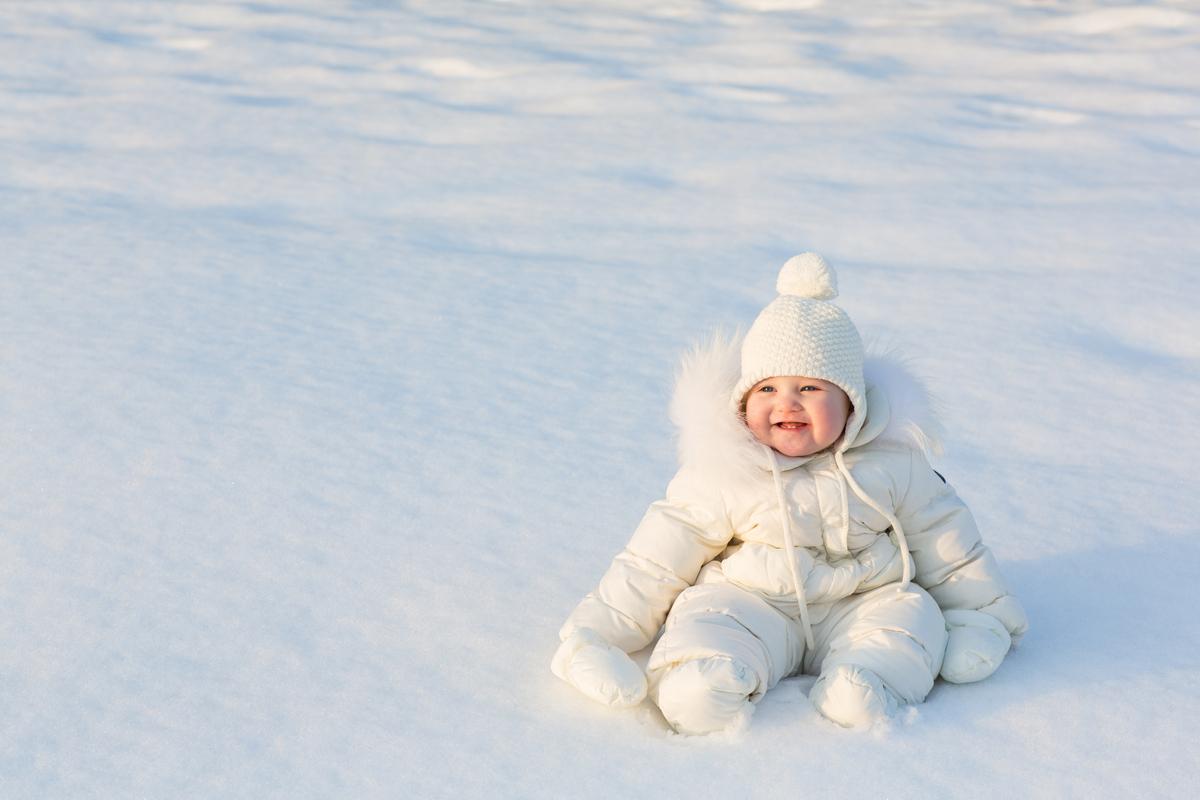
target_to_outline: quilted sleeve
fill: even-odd
[[[944,611],[961,610],[978,611],[997,619],[1016,641],[1027,629],[1026,615],[1019,601],[1009,592],[994,556],[982,540],[972,514],[950,485],[935,472],[920,452],[914,449],[911,458],[911,468],[907,488],[901,496],[897,511],[914,561],[915,582],[927,590]]]
[[[564,641],[576,631],[589,629],[623,651],[632,652],[645,647],[656,635],[677,595],[695,581],[702,566],[723,550],[732,536],[731,526],[718,493],[704,491],[681,473],[670,484],[665,498],[651,505],[626,546],[615,558],[594,590],[579,603],[560,630],[560,638]]]

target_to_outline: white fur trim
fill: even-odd
[[[739,332],[731,334],[718,331],[705,343],[696,346],[683,357],[677,376],[669,414],[679,431],[678,450],[680,464],[726,475],[768,468],[768,462],[763,451],[730,401],[731,389],[740,377],[740,352],[743,335]]]
[[[868,390],[885,391],[889,409],[889,418],[883,430],[876,438],[882,441],[898,442],[917,447],[929,456],[941,454],[945,430],[936,413],[936,403],[925,384],[915,373],[911,361],[894,348],[873,346],[869,350],[864,361],[864,375]]]

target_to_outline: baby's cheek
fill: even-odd
[[[746,421],[747,427],[751,432],[755,439],[761,443],[768,444],[765,438],[769,430],[769,426],[756,420],[749,418]]]

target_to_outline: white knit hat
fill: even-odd
[[[862,425],[866,409],[863,371],[864,351],[858,331],[843,309],[828,301],[838,296],[836,275],[819,254],[803,253],[788,260],[781,269],[777,282],[778,297],[759,314],[743,341],[741,353],[741,377],[733,392],[733,402],[739,406],[746,392],[761,380],[778,376],[804,376],[828,381],[846,391],[855,411],[847,422],[844,440],[849,443]]]

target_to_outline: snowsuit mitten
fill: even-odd
[[[635,662],[623,651],[612,645],[590,629],[576,629],[561,643],[552,660],[551,669],[556,676],[568,683],[592,700],[611,707],[623,708],[636,705],[644,699],[647,689],[645,675]]]
[[[948,638],[944,660],[940,674],[946,680],[953,683],[969,683],[985,679],[997,669],[1012,645],[1013,639],[1005,625],[993,616],[974,610],[945,610],[944,615],[948,630]]]

